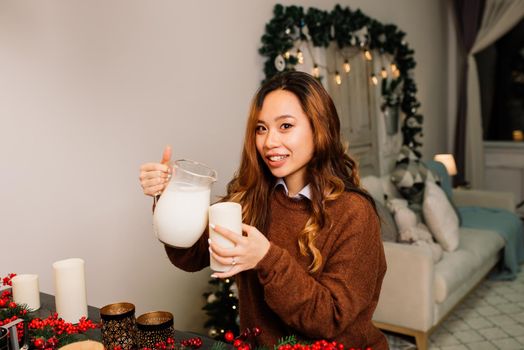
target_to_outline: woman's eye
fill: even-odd
[[[267,129],[262,125],[258,125],[255,130],[256,133],[260,133],[265,131]]]
[[[293,125],[289,123],[283,123],[281,126],[281,128],[286,129],[288,129],[292,127]]]

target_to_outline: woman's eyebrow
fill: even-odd
[[[282,119],[290,118],[295,119],[295,117],[291,115],[287,114],[283,115],[281,115],[274,118],[274,121],[278,121]],[[263,120],[259,119],[258,122],[259,123],[265,124],[265,122]]]
[[[296,118],[292,115],[286,114],[284,115],[282,115],[275,118],[275,120],[277,120],[289,118],[295,119]]]

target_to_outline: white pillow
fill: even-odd
[[[456,213],[443,190],[439,186],[432,182],[426,180],[423,204],[423,213],[426,224],[438,243],[441,245],[444,250],[450,252],[456,250],[459,244],[459,220]]]

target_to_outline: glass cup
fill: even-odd
[[[212,241],[224,248],[230,249],[234,247],[234,243],[217,232],[210,226],[213,225],[218,225],[231,231],[239,235],[242,235],[242,208],[240,204],[233,202],[223,202],[212,205],[209,209],[209,236]],[[210,266],[213,271],[222,272],[228,272],[233,266],[231,265],[224,265],[219,263],[210,255]]]
[[[103,346],[108,349],[112,349],[116,347],[121,347],[123,350],[135,348],[136,324],[135,319],[135,307],[132,303],[122,302],[107,305],[101,308],[100,313],[102,324],[101,331]]]
[[[152,312],[146,313],[137,318],[137,331],[136,344],[139,349],[146,348],[154,348],[156,343],[166,342],[168,338],[174,338],[174,325],[173,316],[171,313],[163,311],[156,311]]]
[[[176,160],[173,165],[171,180],[162,194],[156,205],[153,220],[157,238],[162,242],[170,246],[184,248],[191,247],[200,237],[204,231],[208,220],[208,210],[210,203],[210,195],[211,185],[217,180],[217,174],[215,170],[201,163],[190,160]]]

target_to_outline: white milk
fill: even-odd
[[[230,230],[239,235],[242,235],[242,208],[240,204],[232,202],[223,202],[212,205],[209,209],[209,224],[218,225]],[[234,248],[235,244],[231,241],[212,229],[210,225],[209,230],[209,234],[212,241],[221,246],[228,249]],[[210,259],[210,266],[212,270],[222,272],[227,272],[234,266],[230,265],[223,265],[218,262],[211,256]]]
[[[210,189],[208,188],[190,186],[178,183],[172,183],[164,192],[157,203],[154,215],[154,224],[156,233],[159,240],[169,245],[176,247],[191,247],[200,237],[204,231],[208,220],[208,210],[210,203]]]

